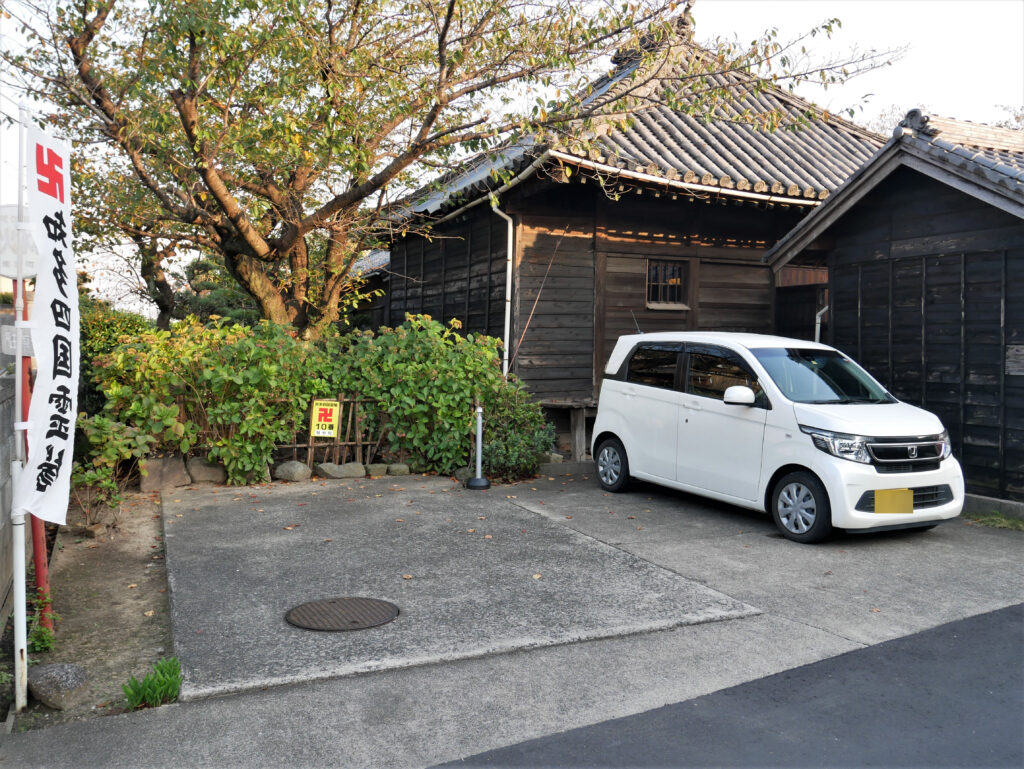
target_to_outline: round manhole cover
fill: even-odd
[[[399,607],[387,601],[360,597],[344,597],[319,600],[302,604],[288,611],[285,618],[288,623],[294,626],[306,629],[322,631],[341,631],[365,629],[388,623],[399,615]]]

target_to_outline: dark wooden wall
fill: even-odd
[[[593,218],[579,215],[545,216],[537,214],[524,214],[517,232],[517,283],[515,291],[515,331],[511,347],[514,370],[536,397],[547,403],[581,403],[593,397],[594,321],[594,243]]]
[[[772,326],[772,271],[760,262],[762,253],[805,214],[807,210],[701,200],[684,195],[630,193],[613,202],[593,184],[564,184],[538,180],[519,186],[502,201],[503,210],[514,216],[516,249],[511,350],[514,371],[543,403],[583,406],[596,403],[604,366],[619,335],[636,333],[637,324],[645,332],[693,329],[768,332]],[[465,331],[503,336],[506,223],[482,203],[457,219],[436,227],[430,239],[412,236],[394,241],[386,313],[390,326],[402,323],[406,312],[429,314],[444,321],[458,317]],[[649,309],[646,304],[648,258],[681,260],[689,263],[689,310]]]
[[[454,317],[461,322],[465,333],[483,333],[499,337],[503,335],[506,273],[506,224],[486,206],[480,205],[455,220],[438,226],[430,239],[414,236],[396,239],[391,247],[390,284],[385,302],[386,325],[394,326],[402,324],[406,313],[424,313],[446,323]]]
[[[898,397],[937,413],[949,430],[971,493],[1024,501],[1024,371],[1008,366],[1007,353],[1024,343],[1024,221],[979,200],[908,169],[899,169],[831,227],[828,234],[833,247],[829,250],[832,342],[854,356]]]

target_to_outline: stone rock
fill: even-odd
[[[458,468],[455,472],[454,476],[458,482],[465,483],[470,478],[474,476],[474,470],[467,466]]]
[[[274,470],[274,478],[287,481],[295,482],[309,480],[312,474],[310,468],[304,463],[292,460],[293,461],[287,461],[277,466]]]
[[[202,457],[190,457],[186,463],[186,469],[193,483],[207,483],[224,484],[227,480],[227,474],[222,464],[211,462]]]
[[[142,476],[140,486],[142,493],[148,493],[167,488],[190,485],[192,480],[186,471],[183,457],[179,455],[174,455],[163,457],[152,457],[145,460],[146,475]]]
[[[543,455],[542,462],[558,463],[562,463],[564,459],[563,455],[555,452],[551,452],[551,453]]]
[[[394,463],[387,466],[387,474],[393,476],[404,476],[410,474],[410,469],[408,465],[404,463]]]
[[[59,710],[64,710],[80,702],[81,696],[86,693],[85,685],[87,680],[84,668],[78,665],[66,663],[36,665],[29,668],[27,680],[28,688],[34,698],[47,707]]]
[[[355,462],[350,462],[341,465],[342,478],[362,478],[367,474],[365,466],[361,463]]]
[[[85,527],[81,535],[88,538],[95,539],[104,535],[107,533],[107,528],[104,524],[96,523]]]
[[[372,463],[366,465],[366,471],[369,476],[385,476],[388,472],[388,465],[384,463]]]
[[[344,479],[361,478],[366,475],[366,469],[362,463],[351,462],[341,465],[330,463],[323,463],[316,465],[316,472],[318,476],[334,479]]]

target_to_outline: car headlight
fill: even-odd
[[[867,437],[834,432],[811,427],[801,426],[801,431],[811,436],[812,441],[817,448],[836,457],[867,464],[871,464],[871,458],[867,448]]]
[[[949,438],[948,430],[944,430],[940,435],[939,438],[941,442],[940,459],[945,459],[951,456],[952,450],[951,442]]]

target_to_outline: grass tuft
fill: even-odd
[[[1024,531],[1024,519],[1012,517],[999,512],[994,512],[985,514],[978,514],[964,515],[970,520],[977,524],[989,527],[1007,529],[1018,531]]]
[[[156,662],[152,672],[148,674],[140,681],[133,676],[122,687],[130,709],[135,709],[145,707],[156,707],[166,702],[172,702],[177,699],[182,679],[180,661],[175,657],[161,659]]]

